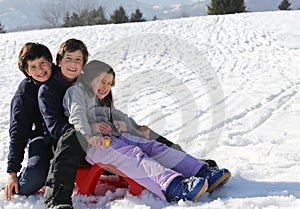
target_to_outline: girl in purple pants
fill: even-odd
[[[74,125],[75,129],[83,135],[90,145],[88,149],[86,158],[89,163],[94,164],[100,162],[104,164],[111,164],[128,176],[161,198],[168,201],[184,199],[196,201],[204,192],[209,187],[210,180],[206,177],[211,176],[212,172],[208,172],[208,164],[193,157],[187,154],[176,150],[154,140],[146,139],[138,135],[131,124],[128,116],[115,108],[113,104],[111,89],[115,82],[115,74],[112,68],[108,65],[99,61],[92,61],[84,67],[84,73],[78,78],[78,82],[67,90],[63,103],[66,115],[69,119],[69,122]],[[102,122],[107,124],[112,128],[111,142],[109,146],[104,146],[105,142],[100,132],[98,124]],[[223,172],[217,172],[219,176],[224,176]]]

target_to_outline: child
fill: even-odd
[[[70,123],[74,125],[75,129],[81,133],[91,146],[88,147],[86,159],[92,164],[100,162],[106,164],[112,164],[128,176],[163,199],[170,201],[176,201],[180,199],[195,200],[199,198],[206,189],[208,180],[208,191],[211,192],[221,184],[226,182],[230,176],[230,172],[226,169],[219,169],[213,172],[208,171],[208,165],[204,161],[200,161],[185,153],[170,148],[165,145],[154,140],[148,140],[142,137],[132,135],[133,128],[127,115],[114,108],[111,88],[115,83],[115,74],[112,68],[108,65],[99,61],[92,61],[84,67],[84,73],[78,78],[78,83],[68,89],[64,98],[64,106]],[[111,141],[110,146],[104,147],[105,142],[97,126],[98,122],[104,122],[110,125],[112,130]]]
[[[61,45],[58,52],[56,62],[62,68],[49,81],[42,86],[39,92],[39,104],[47,130],[49,130],[51,136],[58,140],[57,145],[46,182],[46,190],[44,195],[45,207],[48,208],[56,207],[72,208],[72,201],[71,197],[78,165],[83,161],[86,154],[86,149],[88,145],[86,141],[79,132],[76,132],[72,125],[68,123],[67,119],[64,115],[64,111],[62,107],[62,99],[66,90],[77,77],[81,71],[88,58],[88,52],[85,45],[80,40],[70,39]]]
[[[10,201],[13,193],[16,193],[22,195],[29,195],[35,193],[44,185],[50,164],[50,160],[52,156],[52,151],[50,141],[51,140],[44,135],[42,124],[42,120],[39,109],[37,98],[38,90],[41,84],[49,79],[52,71],[51,67],[52,65],[52,55],[47,47],[38,43],[26,43],[22,48],[19,54],[18,61],[19,70],[24,73],[26,77],[20,84],[11,102],[10,125],[9,134],[10,132],[10,144],[8,156],[8,162],[7,171],[9,175],[8,179],[4,188],[4,192],[7,200]],[[27,166],[17,178],[17,173],[20,171],[22,162],[24,158],[24,151],[27,144],[29,145],[28,150],[28,161]]]
[[[85,140],[80,139],[80,135],[78,135],[79,139],[71,124],[68,123],[68,119],[64,115],[64,111],[62,105],[62,100],[66,90],[76,79],[81,72],[84,64],[87,62],[89,53],[86,46],[82,41],[75,39],[69,39],[60,45],[56,58],[56,62],[60,69],[45,83],[39,88],[38,98],[39,106],[49,135],[57,140],[57,145],[50,167],[46,183],[46,190],[44,196],[45,208],[52,208],[56,206],[63,208],[73,208],[71,197],[78,165],[84,160],[85,152],[85,148],[87,144]]]

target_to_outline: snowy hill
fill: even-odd
[[[117,74],[116,85],[113,89],[117,106],[142,124],[147,124],[152,128],[183,147],[188,153],[200,158],[211,158],[216,160],[221,167],[229,168],[233,176],[230,182],[221,189],[210,195],[205,195],[196,202],[165,203],[146,190],[140,197],[134,197],[120,189],[113,193],[109,192],[104,196],[94,197],[74,196],[74,208],[155,208],[175,208],[220,209],[269,209],[273,208],[298,209],[300,205],[300,147],[299,143],[300,133],[299,129],[300,119],[300,58],[300,11],[252,13],[218,16],[208,16],[129,24],[82,27],[63,29],[41,30],[0,34],[0,91],[1,97],[0,106],[1,110],[0,127],[0,187],[4,186],[7,178],[6,165],[9,143],[8,129],[9,125],[9,109],[10,101],[23,75],[17,70],[17,56],[22,45],[29,41],[41,42],[48,46],[54,56],[59,45],[68,38],[77,38],[86,42],[92,58],[104,60],[113,65]],[[17,209],[22,208],[43,209],[43,200],[41,195],[34,195],[27,197],[14,196],[12,202],[7,202],[2,191],[0,197],[0,209]],[[120,200],[108,201],[125,193],[126,197]],[[98,199],[98,204],[88,204],[87,201]]]

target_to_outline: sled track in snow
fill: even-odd
[[[250,115],[255,115],[257,112],[258,117],[255,118],[253,124],[244,128],[243,130],[229,133],[227,137],[232,138],[235,136],[241,136],[248,133],[261,126],[262,125],[275,114],[281,108],[289,101],[293,99],[298,93],[297,89],[294,87],[290,87],[289,89],[283,90],[278,94],[272,95],[269,97],[265,99],[266,103],[258,103],[255,105],[251,107],[246,109],[241,113],[232,117],[227,119],[224,124],[228,124],[233,122],[239,120],[239,121],[245,119]]]

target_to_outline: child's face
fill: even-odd
[[[98,99],[102,99],[106,97],[109,93],[110,92],[113,81],[113,75],[111,74],[106,73],[102,73],[97,77],[94,78],[90,85],[91,85],[93,91],[97,97]]]
[[[52,70],[51,69],[51,64],[48,60],[43,57],[39,58],[35,58],[37,59],[27,61],[28,69],[26,70],[27,74],[33,78],[35,80],[39,82],[44,82],[48,80],[50,78]]]
[[[61,71],[64,77],[69,81],[74,81],[80,74],[83,68],[83,54],[81,50],[77,50],[73,52],[66,52],[63,57],[59,64],[60,68],[61,66]]]

